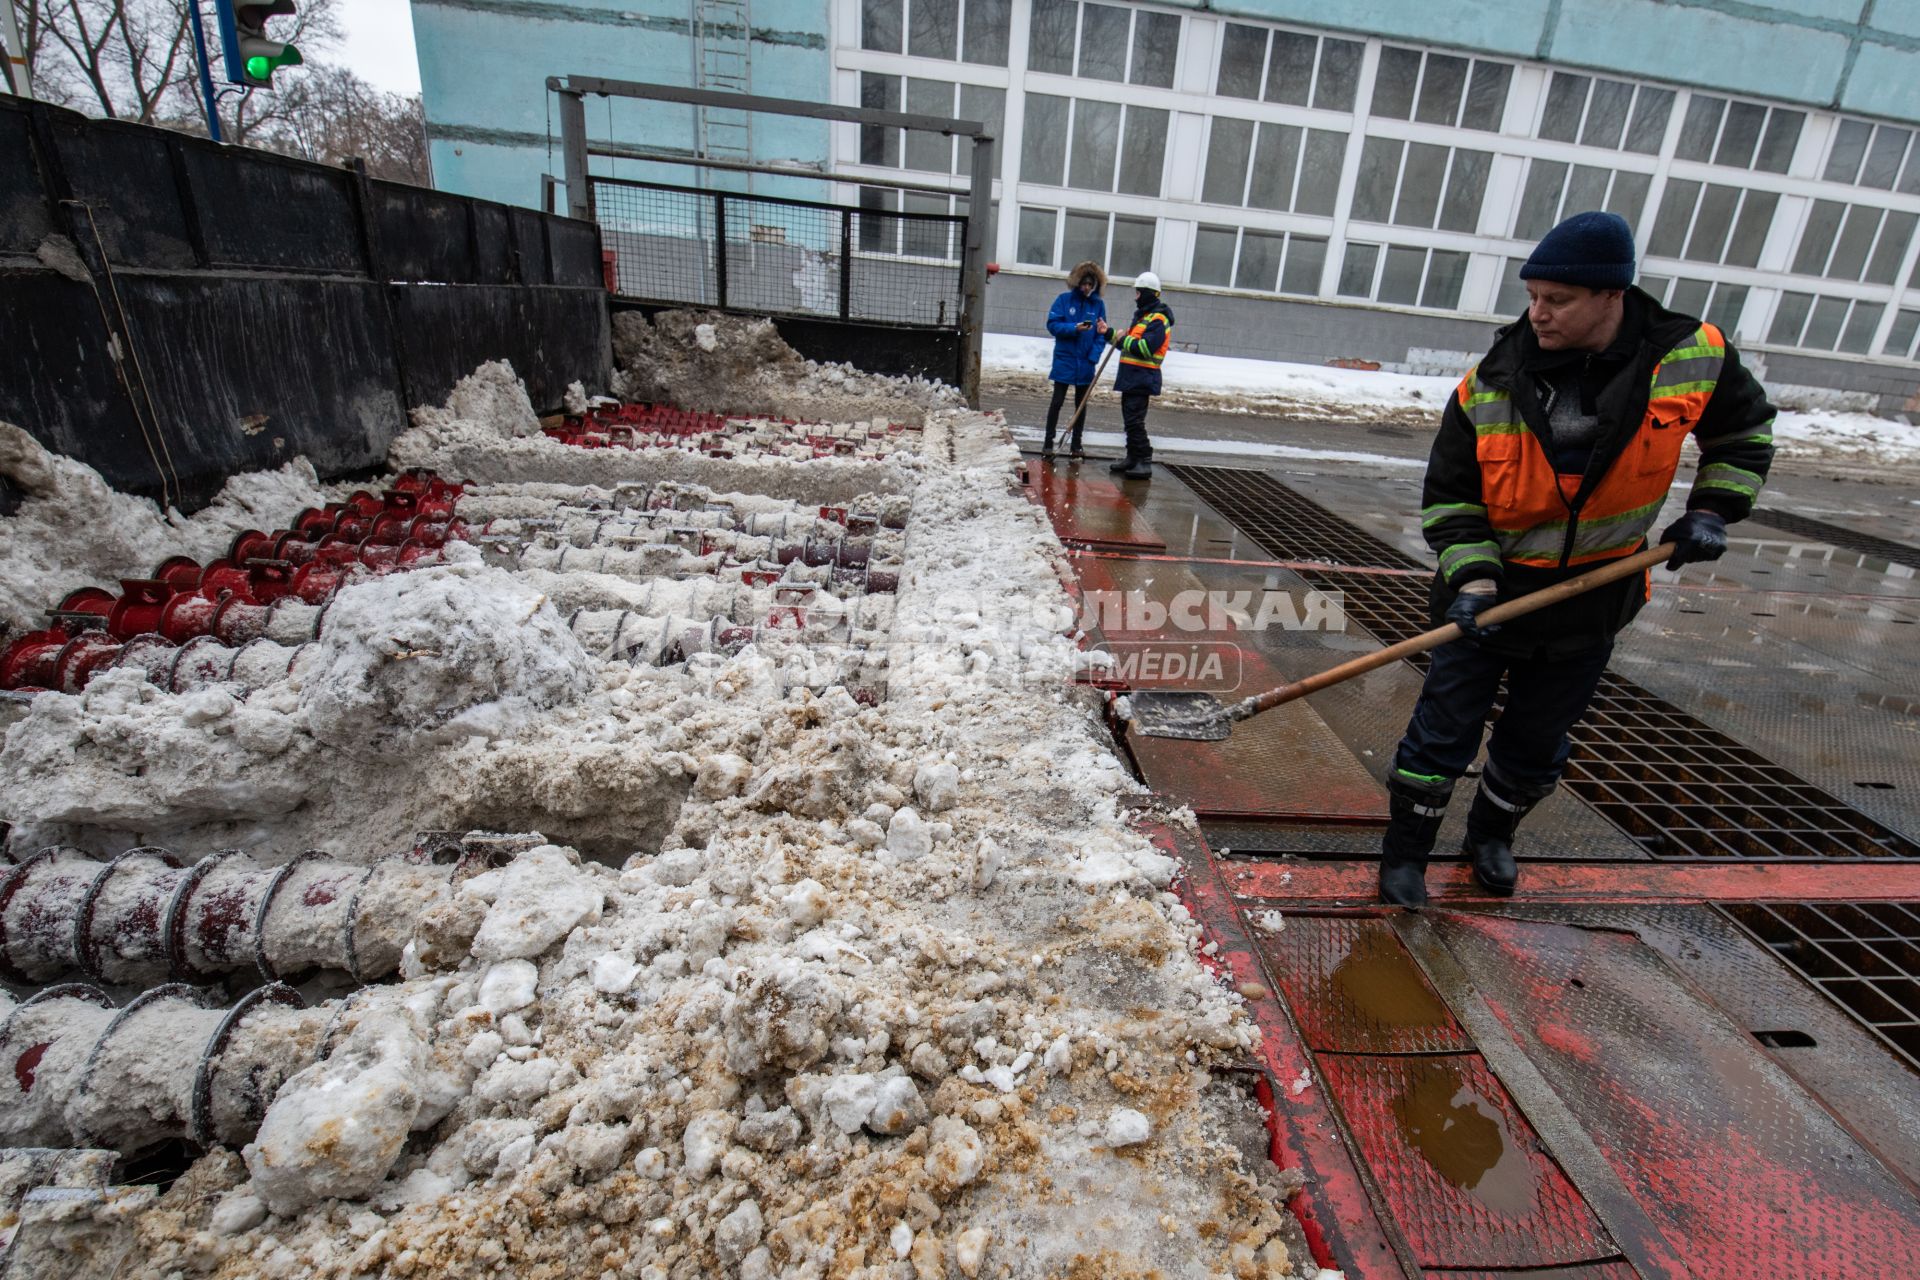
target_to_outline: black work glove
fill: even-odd
[[[1478,616],[1498,603],[1497,584],[1488,579],[1476,579],[1462,586],[1446,613],[1447,620],[1458,625],[1466,638],[1476,642],[1497,632],[1502,624],[1497,623],[1484,627],[1477,623]]]
[[[1665,567],[1671,571],[1690,563],[1718,560],[1728,548],[1724,517],[1712,511],[1697,509],[1689,511],[1660,534],[1660,543],[1675,543],[1675,548]]]

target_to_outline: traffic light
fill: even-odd
[[[223,44],[226,82],[254,87],[272,88],[272,75],[278,68],[302,64],[303,60],[297,46],[272,39],[265,30],[269,18],[293,15],[296,11],[295,0],[214,0]]]

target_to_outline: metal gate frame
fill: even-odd
[[[968,217],[961,271],[962,389],[971,407],[978,408],[982,341],[985,325],[986,247],[984,239],[991,203],[995,140],[979,122],[824,103],[811,103],[711,90],[581,75],[548,77],[547,90],[558,95],[569,212],[572,217],[591,219],[585,98],[589,95],[671,102],[703,108],[804,117],[836,122],[899,128],[969,138],[972,142]]]

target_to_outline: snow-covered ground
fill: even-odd
[[[278,1056],[256,1055],[272,1098],[251,1144],[204,1155],[168,1192],[129,1187],[64,1209],[58,1247],[109,1252],[123,1277],[452,1277],[805,1280],[1191,1276],[1262,1280],[1316,1273],[1272,1165],[1257,1111],[1225,1073],[1254,1035],[1239,1000],[1199,963],[1197,927],[1168,889],[1173,866],[1133,825],[1140,792],[1091,707],[1060,677],[1072,661],[1060,544],[1012,478],[1018,456],[997,416],[924,403],[921,447],[871,461],[572,448],[533,432],[524,393],[493,366],[396,444],[393,457],[465,481],[475,513],[514,511],[493,543],[452,549],[446,563],[348,586],[336,597],[306,658],[269,682],[165,694],[131,670],[107,671],[78,695],[43,693],[13,716],[0,751],[0,809],[20,850],[58,839],[100,855],[162,840],[184,859],[239,845],[272,862],[311,848],[367,863],[433,829],[526,832],[514,861],[450,883],[413,925],[398,980],[347,994],[336,975]],[[884,697],[870,706],[807,663],[809,635],[766,627],[743,649],[707,645],[672,616],[721,553],[656,538],[638,515],[608,527],[578,514],[640,509],[661,496],[701,517],[773,515],[815,535],[819,503],[906,514],[890,606],[835,642],[879,658]],[[690,651],[650,643],[638,661],[604,660],[578,640],[578,609],[662,613]],[[104,1011],[73,997],[36,1088],[35,1122],[59,1130],[87,1113],[54,1104]],[[145,1086],[163,1132],[199,1044],[176,1019]],[[116,545],[34,569],[43,596],[66,568],[93,578],[145,572],[151,548]],[[258,1039],[265,1015],[241,1023],[232,1043]],[[514,542],[543,519],[547,542]]]
[[[1216,412],[1313,419],[1317,421],[1434,426],[1458,379],[1175,352],[1163,370],[1164,404]],[[1920,471],[1920,424],[1856,412],[1786,410],[1777,417],[1774,435],[1783,458],[1853,473],[1883,467]],[[992,387],[1044,393],[1053,345],[1051,338],[989,333],[983,344],[984,377]],[[1289,446],[1188,441],[1182,451],[1227,453],[1255,457],[1289,458],[1300,455],[1275,451]],[[1322,450],[1311,455],[1332,461]]]

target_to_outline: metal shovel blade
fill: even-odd
[[[1201,692],[1161,691],[1134,691],[1130,696],[1129,732],[1146,736],[1201,741],[1222,741],[1230,736],[1232,723],[1225,707],[1213,695]]]

